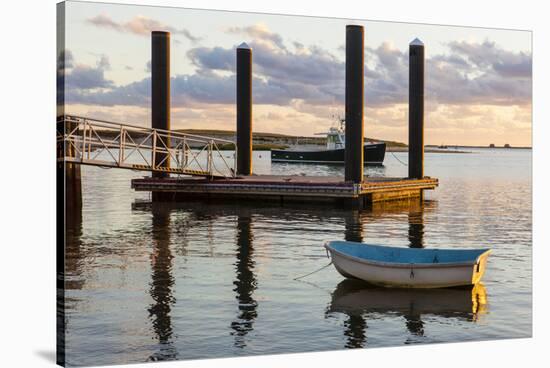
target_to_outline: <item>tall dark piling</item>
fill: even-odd
[[[162,31],[153,31],[151,35],[152,46],[151,63],[151,104],[152,128],[157,129],[170,130],[170,33]],[[170,167],[170,158],[168,154],[155,152],[153,155],[155,166]],[[170,148],[169,137],[158,137],[156,144],[159,149],[163,149],[165,145]],[[156,178],[168,177],[169,173],[157,172],[153,172],[152,176]]]
[[[237,47],[236,64],[236,75],[237,79],[236,94],[237,116],[236,143],[237,141],[237,175],[250,175],[252,171],[252,49],[244,42]]]
[[[56,360],[58,365],[65,366],[66,320],[65,309],[65,293],[67,262],[67,250],[70,246],[72,240],[71,236],[73,227],[78,228],[82,218],[82,201],[81,168],[79,164],[65,162],[64,157],[77,157],[75,146],[67,142],[59,141],[56,148],[56,269],[56,327],[57,331]],[[56,47],[57,67],[57,93],[56,110],[57,116],[56,129],[59,136],[69,134],[78,127],[76,123],[65,122],[66,108],[66,69],[68,58],[68,53],[66,49],[66,15],[65,2],[56,4],[57,22]]]
[[[409,178],[414,178],[418,179],[423,178],[424,174],[423,162],[424,160],[424,44],[417,38],[410,43],[409,50],[409,157],[408,161],[409,173]]]
[[[345,97],[345,180],[355,183],[359,183],[363,181],[364,143],[363,114],[364,92],[364,27],[356,25],[346,25],[346,72]]]

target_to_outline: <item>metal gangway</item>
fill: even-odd
[[[59,116],[57,123],[57,161],[96,166],[107,168],[118,168],[183,175],[200,176],[213,178],[220,177],[236,177],[236,143],[228,140],[159,129],[155,129],[71,115]]]

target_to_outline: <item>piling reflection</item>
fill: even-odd
[[[424,244],[423,240],[424,236],[423,210],[423,206],[421,203],[417,209],[412,209],[408,214],[408,220],[409,226],[408,237],[410,245],[408,246],[411,248],[424,248]]]
[[[348,215],[344,217],[345,225],[344,238],[346,241],[363,242],[363,231],[362,212],[356,210],[354,211],[350,211]]]
[[[349,337],[345,347],[361,347],[366,340],[366,335],[359,333],[365,331],[366,325],[365,319],[371,314],[400,315],[405,318],[405,327],[410,332],[405,343],[410,342],[409,337],[414,336],[425,336],[424,323],[421,317],[425,315],[434,315],[447,318],[455,318],[466,321],[473,322],[477,321],[478,317],[487,311],[486,289],[482,283],[471,288],[427,289],[394,289],[374,287],[359,280],[345,279],[336,286],[326,313],[343,313],[349,318],[344,324],[344,335]]]
[[[67,290],[80,290],[84,287],[85,279],[82,274],[82,260],[84,257],[82,250],[82,210],[81,203],[74,203],[69,201],[65,198],[61,199],[63,195],[58,193],[57,214],[57,230],[56,269],[57,276],[56,279],[56,307],[57,353],[56,358],[58,364],[65,364],[65,335],[69,328],[69,320],[66,316],[66,312],[70,307],[67,297]],[[58,191],[60,186],[62,191],[63,186],[58,184]]]
[[[234,281],[236,297],[238,304],[238,312],[237,319],[231,323],[232,334],[235,338],[234,345],[239,348],[243,348],[247,345],[245,338],[249,331],[252,331],[254,322],[257,316],[257,302],[252,296],[257,287],[257,282],[254,273],[255,262],[253,258],[253,236],[251,226],[252,219],[250,215],[237,216],[237,236],[236,243],[237,247],[236,254],[237,260],[235,264],[236,272],[236,280]]]
[[[232,216],[236,217],[235,258],[235,276],[232,289],[238,304],[236,314],[229,320],[234,347],[242,349],[250,345],[252,332],[258,315],[258,302],[254,297],[257,287],[256,265],[254,247],[253,223],[267,218],[288,223],[298,220],[303,221],[305,215],[310,223],[327,221],[344,226],[335,236],[350,241],[363,242],[373,238],[380,238],[380,222],[387,221],[402,238],[408,240],[411,247],[424,247],[424,212],[433,207],[435,203],[412,201],[387,204],[367,210],[355,211],[327,211],[323,208],[281,208],[276,206],[254,207],[215,204],[203,205],[191,203],[163,204],[134,205],[135,211],[141,208],[153,211],[153,238],[155,242],[155,256],[152,262],[153,280],[151,291],[155,303],[150,310],[155,332],[163,348],[152,359],[169,359],[175,357],[175,350],[170,347],[173,336],[170,314],[174,301],[171,295],[174,282],[171,272],[173,258],[169,246],[170,236],[177,236],[179,241],[173,250],[178,251],[181,244],[185,244],[189,228],[197,221],[206,233],[208,243],[212,245],[216,241],[214,224],[221,217]],[[473,290],[448,289],[440,290],[404,290],[375,288],[358,281],[346,280],[337,285],[327,313],[342,313],[346,315],[343,334],[346,338],[345,347],[350,348],[366,347],[367,343],[368,319],[372,313],[386,314],[402,318],[406,338],[405,343],[414,342],[415,338],[426,334],[425,322],[422,317],[426,314],[458,318],[473,322],[485,307],[485,290],[481,284]],[[177,221],[177,226],[171,223],[168,208],[190,215],[175,215],[173,221]]]
[[[67,201],[66,205],[65,224],[65,256],[64,263],[65,267],[64,272],[64,288],[71,290],[80,290],[84,286],[85,280],[82,276],[82,263],[85,256],[82,249],[82,209],[80,204],[73,205]],[[57,260],[62,262],[64,260]]]
[[[344,334],[347,338],[345,346],[347,348],[360,348],[366,346],[366,332],[367,324],[365,319],[362,314],[354,314],[348,315],[348,319],[344,323]]]
[[[153,302],[148,309],[150,319],[152,323],[153,330],[159,342],[159,350],[149,357],[149,360],[155,361],[160,360],[169,360],[177,358],[177,352],[173,344],[173,332],[171,316],[171,310],[175,302],[173,295],[174,278],[172,274],[173,256],[170,247],[170,209],[160,203],[153,203],[152,208],[152,232],[153,248],[151,258],[151,275],[150,292]]]
[[[345,329],[344,333],[347,338],[346,348],[356,348],[363,347],[366,343],[366,331],[367,325],[365,320],[360,312],[359,314],[349,315],[347,321],[344,322],[344,327]],[[349,215],[345,217],[345,226],[344,237],[345,241],[363,242],[363,225],[361,215],[362,211],[351,211]]]
[[[409,199],[411,200],[406,200],[374,203],[371,208],[368,217],[370,217],[374,220],[398,214],[403,214],[407,215],[408,231],[406,235],[409,243],[409,248],[424,248],[425,246],[424,242],[425,228],[424,219],[425,213],[432,212],[436,209],[437,202],[428,200]]]
[[[409,248],[424,248],[423,239],[424,234],[423,211],[423,201],[419,201],[418,206],[410,208],[407,216],[409,227],[408,232]],[[411,335],[416,336],[424,336],[424,324],[419,313],[411,308],[410,312],[404,315],[406,322],[406,326]],[[408,343],[409,341],[404,342]]]
[[[407,330],[413,335],[420,336],[424,336],[424,324],[419,314],[411,314],[413,313],[406,315],[403,316],[405,317]]]

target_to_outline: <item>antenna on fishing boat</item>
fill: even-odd
[[[340,125],[339,128],[342,132],[345,128],[345,117],[343,117],[340,115],[338,115],[339,124]]]
[[[344,131],[345,125],[345,117],[343,117],[343,115],[339,113],[335,114],[331,114],[331,118],[336,121],[337,121],[338,126],[338,130],[343,131]]]

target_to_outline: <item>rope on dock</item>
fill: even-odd
[[[305,275],[294,278],[293,280],[300,280],[298,279],[304,278],[315,273],[320,271],[328,267],[332,264],[332,260],[331,259],[330,263],[312,272]]]
[[[395,155],[393,151],[389,151],[397,161],[398,161],[405,166],[408,166],[408,164],[402,161]]]

